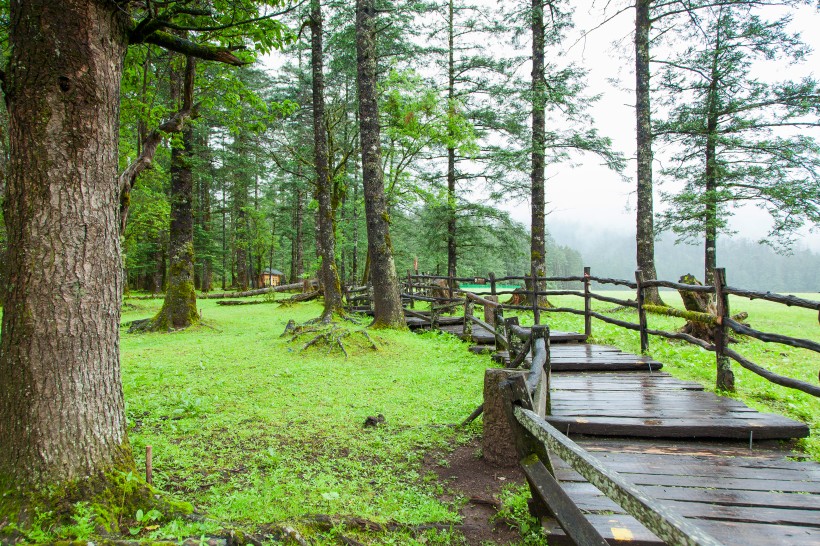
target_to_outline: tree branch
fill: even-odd
[[[234,66],[242,66],[246,63],[239,59],[227,48],[223,48],[207,44],[198,44],[189,40],[184,39],[163,31],[155,31],[148,35],[143,37],[133,34],[129,38],[135,40],[130,43],[148,43],[189,56],[207,60],[220,62]]]

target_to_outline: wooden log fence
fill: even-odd
[[[642,353],[649,351],[650,335],[683,341],[716,353],[716,386],[722,390],[734,390],[734,378],[728,360],[733,360],[746,369],[777,384],[820,396],[820,387],[807,382],[779,375],[756,364],[729,348],[729,332],[751,337],[767,343],[776,343],[820,353],[820,343],[779,334],[758,331],[733,319],[730,315],[728,295],[751,299],[761,299],[784,305],[816,310],[820,321],[820,302],[794,296],[755,291],[728,286],[723,268],[716,269],[714,286],[704,286],[644,278],[639,270],[634,281],[594,276],[586,266],[581,276],[536,277],[532,275],[496,277],[491,271],[484,277],[457,277],[408,273],[402,298],[410,303],[411,309],[415,302],[430,303],[435,318],[462,305],[465,310],[463,334],[471,333],[475,324],[495,335],[497,351],[510,351],[510,359],[515,361],[522,346],[512,339],[511,328],[504,320],[504,311],[524,311],[533,313],[534,324],[539,325],[542,313],[565,313],[584,317],[584,337],[592,337],[592,318],[639,333]],[[708,294],[715,298],[717,314],[693,312],[646,304],[644,300],[645,290],[650,288],[663,288]],[[713,330],[715,342],[706,341],[682,332],[672,332],[649,328],[649,316],[653,314],[672,316],[708,325]],[[592,310],[592,300],[610,303],[638,311],[637,323],[623,320]],[[488,285],[491,298],[508,295],[525,295],[527,300],[526,304],[502,303],[458,287],[458,283],[471,283]],[[622,299],[593,292],[593,284],[622,286],[635,291],[635,299]],[[549,307],[538,304],[541,297],[572,296],[583,300],[583,308],[567,307]],[[539,289],[539,285],[561,282],[579,282],[581,289]],[[474,308],[480,305],[490,310],[495,319],[492,324],[475,317]],[[502,283],[517,283],[520,287],[515,290],[500,289]],[[446,293],[445,297],[430,295],[433,290]],[[445,281],[437,285],[433,281]]]
[[[720,542],[670,507],[601,462],[548,423],[543,417],[551,414],[550,389],[549,327],[537,324],[528,329],[520,326],[518,321],[503,317],[505,310],[529,307],[500,304],[471,293],[464,293],[465,323],[477,324],[473,311],[476,304],[492,306],[495,312],[496,349],[509,351],[510,369],[520,365],[529,353],[532,363],[526,376],[512,374],[498,385],[519,461],[531,491],[530,511],[535,517],[553,516],[569,538],[577,544],[602,546],[608,543],[558,483],[549,456],[559,457],[653,533],[668,543],[690,546],[720,546]],[[639,325],[622,321],[592,311],[590,303],[593,298],[589,285],[591,277],[585,268],[584,311],[571,310],[585,315],[585,334],[591,334],[591,317],[640,332],[643,345],[648,346],[648,335],[654,335],[686,341],[717,353],[718,387],[730,388],[735,380],[727,363],[731,359],[774,383],[820,396],[820,387],[776,374],[750,361],[728,347],[728,331],[750,336],[765,342],[774,342],[820,352],[820,343],[757,331],[730,318],[724,269],[716,270],[714,291],[717,315],[664,309],[663,314],[703,322],[715,329],[715,344],[684,333],[655,330],[647,327],[646,312],[659,311],[644,303],[643,290],[655,284],[636,273],[636,307],[639,313]],[[483,412],[482,404],[461,424],[467,424]],[[538,291],[534,287],[529,294],[534,300]],[[497,425],[485,422],[485,429]],[[691,285],[683,285],[678,289],[688,289]],[[548,312],[564,312],[551,308]]]

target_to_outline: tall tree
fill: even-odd
[[[310,17],[312,34],[311,43],[312,87],[314,146],[314,163],[316,175],[318,210],[318,246],[320,257],[321,278],[324,292],[324,307],[322,317],[325,321],[331,320],[333,315],[342,311],[342,297],[339,277],[336,264],[334,221],[334,211],[331,203],[333,190],[329,176],[327,130],[325,115],[323,61],[322,16],[320,0],[311,0],[311,12]]]
[[[812,135],[820,125],[820,87],[814,79],[767,83],[751,73],[756,61],[796,62],[805,57],[807,50],[798,36],[788,32],[789,16],[771,19],[761,17],[755,2],[737,2],[702,9],[689,15],[689,24],[679,30],[687,46],[671,59],[661,62],[660,87],[671,115],[656,125],[656,132],[662,141],[673,144],[680,150],[662,173],[684,184],[682,190],[664,194],[664,200],[671,206],[661,216],[660,227],[670,229],[686,240],[702,236],[704,244],[704,274],[707,284],[711,284],[717,261],[717,234],[728,229],[729,206],[752,201],[766,208],[773,220],[769,242],[789,245],[794,230],[806,223],[820,224],[820,147]]]
[[[374,291],[374,327],[405,327],[404,315],[401,303],[398,280],[393,259],[393,251],[389,233],[389,220],[384,193],[384,184],[381,160],[381,150],[377,82],[376,31],[375,26],[376,12],[374,0],[356,0],[357,79],[364,193],[368,240],[368,254],[370,262],[370,275]]]
[[[168,286],[162,307],[147,329],[166,330],[185,328],[199,321],[196,303],[196,294],[194,288],[194,253],[193,180],[192,164],[193,128],[188,122],[182,129],[181,138],[172,145],[171,172],[169,251],[169,271]],[[193,106],[193,98],[196,69],[194,57],[187,56],[184,70],[176,69],[172,73],[172,98],[182,103],[181,110],[191,110]]]
[[[5,90],[10,119],[10,158],[4,214],[9,233],[9,274],[0,345],[0,486],[4,506],[15,502],[23,508],[17,512],[25,520],[31,496],[43,487],[82,480],[81,487],[110,487],[114,471],[135,469],[126,433],[119,361],[119,326],[122,277],[119,244],[117,154],[120,85],[124,55],[128,44],[149,42],[190,55],[240,65],[240,59],[226,49],[175,37],[165,32],[171,26],[214,26],[216,14],[206,14],[174,1],[156,10],[130,12],[132,4],[97,0],[14,0],[10,6],[11,57],[5,72]],[[259,5],[253,1],[232,6],[237,18],[259,17]],[[258,38],[272,44],[282,33],[277,34]]]
[[[635,105],[636,125],[637,193],[636,216],[636,257],[637,267],[643,272],[645,279],[655,279],[657,275],[654,259],[654,243],[655,237],[653,183],[653,159],[650,92],[650,32],[652,21],[650,17],[650,10],[653,0],[635,0],[635,55],[636,101]],[[656,304],[663,304],[657,288],[650,288],[645,292],[647,301]]]
[[[545,54],[544,0],[532,0],[531,9],[532,59],[531,87],[532,99],[531,198],[531,273],[538,277],[546,277],[545,214],[545,149],[546,143],[545,126],[546,122],[545,115],[546,97]],[[545,287],[540,285],[534,288],[542,291]]]
[[[448,134],[450,138],[447,147],[447,207],[448,211],[447,226],[447,234],[448,276],[455,277],[457,272],[457,220],[456,169],[456,154],[455,135],[448,123]],[[447,80],[448,118],[454,118],[456,114],[456,74],[455,41],[456,37],[454,0],[448,0],[447,27],[448,47]]]

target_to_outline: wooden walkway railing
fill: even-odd
[[[794,296],[755,291],[727,286],[725,269],[715,269],[715,285],[705,286],[658,280],[645,280],[641,271],[636,271],[635,281],[593,276],[587,266],[581,276],[548,277],[516,276],[497,277],[491,272],[484,278],[413,274],[409,271],[402,288],[402,298],[406,305],[408,315],[437,324],[443,313],[463,306],[465,332],[471,331],[474,325],[493,333],[499,346],[510,343],[506,333],[507,324],[503,317],[505,311],[532,311],[535,324],[541,324],[541,312],[573,314],[584,317],[584,338],[592,336],[592,318],[639,333],[642,354],[649,350],[649,335],[684,341],[716,353],[716,385],[719,390],[734,390],[734,377],[729,364],[730,360],[773,383],[820,397],[820,386],[778,374],[754,362],[729,346],[728,339],[731,332],[751,337],[769,343],[778,343],[820,353],[820,342],[756,330],[733,319],[730,313],[729,295],[752,299],[762,299],[784,305],[816,310],[820,322],[820,302]],[[651,288],[665,288],[707,294],[714,298],[717,311],[716,315],[645,305],[645,291]],[[650,328],[648,315],[653,313],[681,317],[708,325],[714,332],[713,343],[682,332],[673,332]],[[638,320],[634,323],[611,317],[592,310],[592,300],[605,302],[637,310]],[[369,311],[369,286],[346,289],[349,304],[354,311]],[[549,307],[542,305],[543,297],[572,295],[583,300],[583,309],[571,307]],[[635,300],[624,299],[594,292],[592,284],[613,285],[635,291]],[[459,288],[460,283],[487,285],[490,294],[479,295]],[[576,283],[579,289],[544,289],[540,287],[555,283],[566,285]],[[499,302],[499,297],[504,296],[521,296],[527,304]],[[485,308],[484,320],[479,319],[473,312],[475,304]],[[417,302],[430,303],[430,313],[414,309]],[[506,283],[516,283],[524,287],[513,290],[500,288]]]

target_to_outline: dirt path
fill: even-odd
[[[496,544],[500,545],[519,544],[522,538],[516,529],[504,521],[492,521],[501,506],[500,495],[503,488],[509,484],[525,484],[523,475],[518,467],[499,468],[489,464],[478,456],[480,448],[480,439],[476,439],[467,444],[459,447],[453,453],[444,455],[429,455],[425,458],[424,468],[437,474],[445,487],[444,499],[449,501],[458,496],[469,499],[460,512],[463,518],[461,529],[470,545]],[[448,462],[442,465],[443,460]]]

